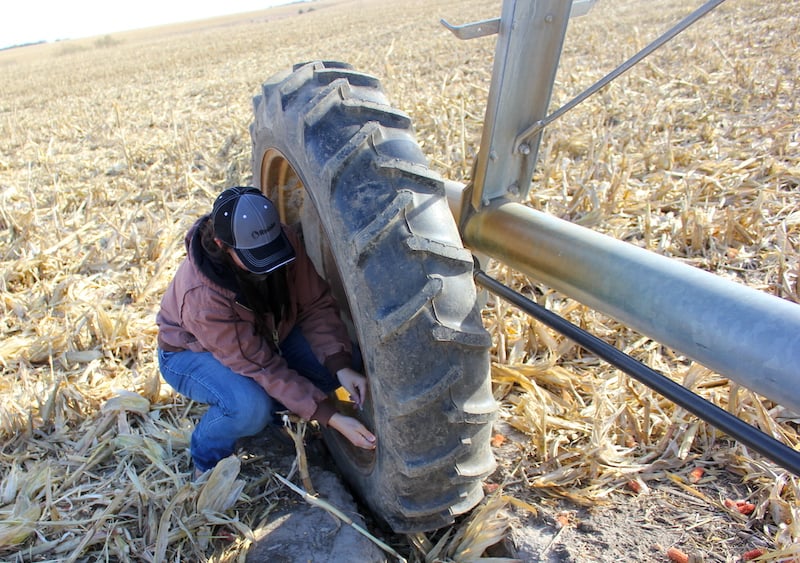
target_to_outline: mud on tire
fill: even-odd
[[[378,449],[372,453],[354,448],[335,431],[326,431],[327,444],[346,479],[372,511],[397,533],[431,530],[450,524],[454,516],[473,508],[482,498],[481,480],[496,467],[489,445],[492,419],[497,408],[491,393],[488,352],[490,338],[482,326],[472,274],[473,258],[463,245],[446,200],[442,178],[430,170],[416,141],[409,116],[391,107],[376,79],[340,62],[311,62],[271,77],[254,100],[255,119],[251,126],[254,184],[277,202],[285,223],[301,222],[306,247],[320,274],[331,283],[353,337],[361,348],[371,393],[363,409],[355,413],[378,437]]]

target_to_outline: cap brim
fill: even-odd
[[[296,257],[294,249],[285,234],[282,231],[279,236],[271,242],[263,246],[250,249],[234,249],[244,266],[251,272],[257,274],[265,274],[273,271],[293,261]]]

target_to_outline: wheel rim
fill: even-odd
[[[288,160],[276,149],[272,148],[267,150],[261,160],[260,173],[260,184],[262,193],[269,197],[277,207],[281,222],[288,225],[298,225],[302,223],[304,229],[310,221],[316,224],[312,227],[318,232],[321,249],[321,264],[314,264],[331,287],[331,291],[336,299],[351,337],[354,341],[358,341],[349,306],[348,298],[326,234],[319,221],[318,215],[312,204],[305,208],[306,196],[305,185]],[[376,460],[375,451],[355,447],[337,431],[326,433],[327,438],[336,442],[338,448],[345,453],[365,475],[373,470]],[[345,390],[341,388],[333,395],[339,412],[358,419],[374,432],[375,428],[372,399],[369,394],[361,410],[357,409]],[[367,368],[365,360],[364,365],[365,375]]]
[[[276,149],[269,149],[263,156],[260,169],[261,191],[275,203],[278,209],[281,222],[288,225],[293,225],[301,222],[301,214],[304,197],[304,186],[287,159]]]

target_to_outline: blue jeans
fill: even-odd
[[[203,471],[213,468],[218,461],[234,453],[236,441],[240,438],[257,434],[272,422],[276,411],[284,410],[283,406],[267,394],[265,390],[252,379],[234,372],[220,362],[209,352],[194,352],[190,351],[170,352],[158,349],[160,371],[165,381],[181,394],[197,402],[207,404],[208,409],[196,426],[191,437],[191,454],[196,468]],[[333,391],[340,385],[335,377],[317,360],[298,326],[280,344],[282,355],[290,367],[311,381],[326,394]]]

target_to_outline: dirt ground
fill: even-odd
[[[529,509],[511,505],[506,509],[509,528],[503,539],[486,551],[485,556],[507,561],[566,563],[634,561],[673,562],[668,552],[671,548],[685,554],[689,561],[721,562],[741,561],[744,554],[767,545],[751,528],[759,523],[724,507],[724,499],[746,499],[749,493],[720,467],[708,467],[701,482],[690,485],[679,478],[683,471],[676,467],[674,480],[649,481],[637,492],[627,489],[610,493],[606,501],[589,506],[568,499],[534,498],[522,478],[514,472],[519,468],[517,449],[526,439],[500,423],[498,429],[511,438],[495,450],[499,468],[486,482],[487,495],[504,493],[512,497],[525,500]],[[313,507],[286,489],[278,499],[267,527],[255,531],[258,540],[247,553],[246,563],[295,563],[345,561],[376,563],[396,560],[358,532],[318,507]],[[310,433],[305,440],[312,481],[322,498],[334,505],[410,561],[423,561],[408,537],[392,534],[379,527],[364,506],[351,496],[318,434]],[[244,442],[240,454],[244,460],[242,475],[256,477],[266,466],[284,475],[289,472],[296,457],[294,447],[276,427],[264,435]],[[435,542],[442,533],[434,532],[427,535]]]
[[[247,552],[246,563],[299,563],[337,561],[353,561],[376,562],[387,560],[383,551],[353,527],[321,508],[308,503],[287,488],[275,497],[270,497],[276,504],[266,525],[254,531],[257,540]],[[306,446],[311,481],[320,498],[331,504],[365,530],[367,525],[361,513],[364,509],[360,508],[336,472],[335,465],[327,452],[318,433],[308,435]],[[240,451],[246,461],[242,473],[257,478],[266,467],[282,475],[289,475],[296,458],[295,446],[279,427],[271,427],[263,435],[244,441]]]
[[[533,499],[523,480],[513,476],[513,469],[518,463],[515,458],[501,451],[497,455],[501,466],[490,481],[512,483],[504,487],[511,496],[525,498],[539,510],[537,514],[511,507],[510,533],[496,551],[526,562],[538,561],[550,563],[641,561],[670,561],[669,549],[680,550],[692,561],[741,561],[744,553],[767,545],[749,529],[744,517],[724,507],[725,499],[737,500],[747,498],[748,492],[730,478],[722,468],[709,469],[701,482],[691,486],[678,477],[686,471],[677,470],[675,480],[648,481],[635,493],[635,486],[610,493],[605,502],[588,506],[565,499],[540,498]],[[513,444],[506,447],[506,453],[513,448]],[[749,526],[758,525],[751,521]]]

